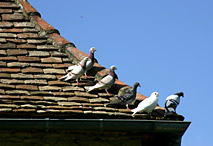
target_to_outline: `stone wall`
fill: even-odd
[[[69,131],[16,131],[0,130],[0,146],[151,146],[155,145],[172,146],[178,146],[180,143],[180,139],[172,137],[171,135],[165,134],[144,134],[138,135],[123,133],[87,133],[85,132],[77,133]]]

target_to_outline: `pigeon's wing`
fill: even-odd
[[[118,104],[122,103],[122,99],[121,101],[120,98],[116,98],[116,99],[108,104],[109,105]]]
[[[89,59],[86,63],[86,65],[85,72],[89,71],[93,66],[93,64],[94,64],[90,58]]]
[[[77,65],[71,65],[73,66],[69,66],[67,70],[67,71],[71,71],[76,68]]]
[[[109,75],[106,76],[97,83],[107,85],[109,84],[112,84],[113,82],[113,77]]]
[[[170,99],[168,100],[166,100],[165,105],[165,107],[170,108],[170,107],[175,108],[177,107],[178,103],[176,100]]]
[[[132,97],[133,99],[135,95],[133,91],[131,90],[128,91],[124,94],[119,97],[123,102],[125,102],[132,99]]]
[[[113,83],[113,77],[109,75],[107,75],[107,76],[100,80],[99,82],[89,89],[89,91],[93,90],[94,89],[100,88],[101,89],[112,85]]]
[[[81,73],[82,73],[83,69],[79,64],[78,66],[77,66],[74,68],[73,69],[71,72],[73,73],[71,74],[77,75]]]
[[[98,63],[97,59],[95,58],[94,57],[94,62],[97,63]]]
[[[118,79],[118,77],[116,73],[115,74],[115,78]]]

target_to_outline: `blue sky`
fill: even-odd
[[[45,0],[41,1],[33,0],[28,0],[41,14],[42,18],[54,27],[59,30],[61,35],[68,40],[76,45],[78,49],[82,50],[83,52],[88,53],[90,47],[94,47],[98,50],[95,55],[99,63],[107,68],[114,64],[118,68],[117,73],[120,80],[131,86],[136,81],[140,83],[142,87],[138,88],[138,92],[148,96],[154,91],[159,91],[159,102],[160,106],[164,106],[165,99],[169,95],[181,91],[185,92],[185,97],[181,99],[181,103],[177,109],[177,113],[183,115],[186,121],[193,121],[182,139],[182,146],[208,146],[212,145],[212,123],[211,108],[213,100],[211,92],[213,88],[212,84],[213,80],[213,18],[212,20],[213,11],[212,7],[213,1],[209,0],[139,0],[106,0],[108,1],[92,0],[88,1],[84,0],[65,0],[61,1]]]

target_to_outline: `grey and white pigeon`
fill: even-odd
[[[85,57],[81,63],[77,65],[74,65],[72,68],[69,73],[66,73],[68,74],[64,76],[59,79],[64,79],[64,81],[66,81],[72,79],[76,79],[78,85],[80,85],[79,81],[78,80],[84,73],[86,68],[86,64],[89,59],[88,57]]]
[[[106,89],[104,90],[108,93],[107,94],[111,95],[108,91],[109,88],[114,84],[116,79],[118,79],[117,74],[116,76],[115,70],[116,70],[118,69],[114,66],[111,66],[110,69],[110,71],[108,75],[104,77],[97,83],[93,86],[88,89],[88,93],[89,92],[93,90],[99,90]]]
[[[175,112],[176,114],[176,109],[180,102],[180,98],[181,96],[184,97],[184,93],[182,92],[178,92],[174,94],[167,97],[165,103],[165,105],[166,113],[170,113]]]
[[[130,103],[134,101],[136,97],[137,89],[138,86],[141,87],[139,83],[137,82],[135,82],[132,88],[122,95],[116,98],[115,100],[108,104],[108,105],[121,104],[126,104],[126,107],[129,108],[128,105]]]
[[[130,110],[134,113],[132,114],[133,118],[136,113],[141,111],[151,113],[156,107],[158,103],[158,98],[157,98],[159,94],[157,93],[159,92],[153,92],[149,98],[147,98],[140,102],[138,106],[137,107],[137,108]]]
[[[94,57],[94,52],[97,50],[93,47],[91,48],[90,49],[88,57],[90,59],[87,61],[86,66],[84,72],[86,78],[88,78],[87,72],[92,68],[95,62],[96,61],[97,61]],[[73,69],[73,67],[74,69],[76,65],[73,65],[73,66],[68,67],[67,71],[69,71]],[[86,57],[81,61],[77,64],[77,65],[82,64],[82,61],[83,63]]]

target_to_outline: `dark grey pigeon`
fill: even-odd
[[[115,100],[108,104],[108,105],[121,104],[126,104],[127,109],[128,108],[128,104],[134,101],[136,97],[137,89],[138,86],[141,87],[139,83],[137,82],[135,82],[132,88],[129,90],[124,94],[116,98]]]
[[[176,114],[176,109],[180,102],[180,98],[181,96],[184,97],[184,93],[183,92],[180,92],[176,93],[167,97],[165,103],[165,105],[166,113],[170,113],[175,112]]]

